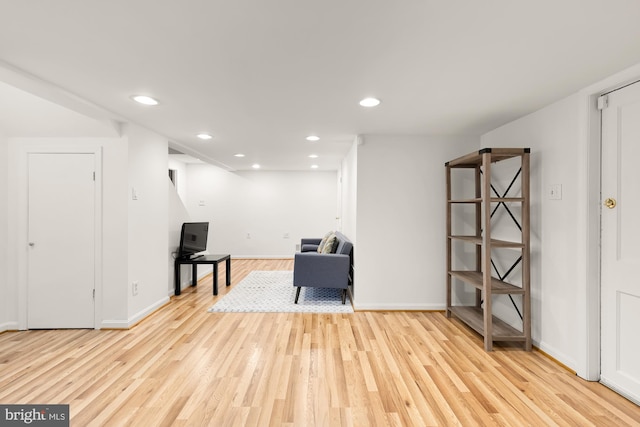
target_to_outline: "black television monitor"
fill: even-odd
[[[188,223],[183,223],[181,233],[179,252],[179,257],[185,258],[190,257],[195,254],[206,250],[209,224],[208,222],[190,222]]]

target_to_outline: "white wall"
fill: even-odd
[[[341,193],[340,191],[341,201],[340,206],[341,230],[346,236],[350,238],[355,245],[357,240],[356,231],[357,195],[357,174],[358,138],[356,138],[352,147],[341,163],[340,178]]]
[[[101,327],[112,328],[126,327],[128,321],[127,300],[128,258],[129,254],[127,225],[128,221],[128,177],[126,171],[126,166],[128,162],[128,142],[126,137],[118,139],[102,139],[94,142],[101,145],[103,152],[102,185],[103,199],[102,222],[102,300]]]
[[[310,171],[305,172],[249,171],[229,172],[212,165],[188,164],[187,169],[188,182],[186,206],[192,221],[210,221],[208,248],[209,253],[229,253],[234,257],[263,257],[267,258],[292,257],[302,237],[321,237],[328,231],[336,228],[337,201],[337,172]],[[285,232],[290,237],[284,238]]]
[[[8,304],[8,277],[7,272],[8,268],[7,261],[8,227],[8,220],[7,216],[8,204],[8,143],[0,128],[0,332],[9,329]]]
[[[168,301],[167,291],[168,273],[167,267],[168,229],[168,194],[167,189],[168,141],[159,135],[136,126],[126,126],[126,132],[128,139],[128,181],[129,185],[128,212],[128,319],[131,324],[143,318]],[[132,288],[134,282],[138,282],[138,294],[134,296]],[[132,197],[135,192],[136,198]]]
[[[583,286],[578,279],[581,251],[576,251],[576,243],[581,232],[577,219],[581,216],[579,199],[581,158],[576,154],[580,152],[580,96],[573,95],[543,109],[481,136],[481,147],[531,147],[531,284],[532,306],[532,333],[534,344],[571,368],[576,369],[577,352],[582,350],[578,344],[579,329],[577,319],[577,296],[583,292]],[[501,317],[513,318],[513,310],[504,300],[493,307]],[[562,184],[562,200],[551,200],[548,195],[549,185]]]
[[[7,316],[8,328],[16,330],[20,328],[19,298],[20,284],[24,283],[26,287],[26,273],[21,273],[25,266],[21,261],[18,246],[20,232],[24,232],[26,241],[26,232],[25,228],[26,224],[26,210],[22,211],[19,202],[19,175],[18,160],[19,156],[17,147],[12,138],[7,138],[8,151],[7,156],[7,181],[13,184],[7,187],[7,205],[6,210],[8,228],[6,250],[7,268],[6,273],[7,277],[6,294]],[[23,256],[26,256],[25,251],[23,251]]]
[[[354,249],[355,259],[355,293],[354,304],[357,309],[400,309],[441,310],[445,308],[446,265],[445,260],[446,237],[445,228],[445,162],[479,148],[479,137],[458,137],[379,136],[365,135],[357,153],[357,244]]]

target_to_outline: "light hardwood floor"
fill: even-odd
[[[212,297],[210,276],[131,329],[123,331],[65,330],[12,332],[0,334],[0,403],[70,403],[71,425],[156,426],[168,425],[259,426],[384,426],[473,425],[532,426],[611,426],[640,425],[640,408],[597,383],[583,381],[538,352],[524,352],[516,347],[496,347],[492,353],[484,352],[481,338],[456,321],[446,319],[443,313],[407,312],[358,312],[350,314],[238,313],[210,314],[206,310],[230,289],[222,285],[218,297]],[[232,260],[232,286],[239,282],[250,270],[291,270],[292,260]],[[224,284],[224,268],[219,281]]]

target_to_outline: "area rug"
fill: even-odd
[[[211,312],[302,312],[325,313],[353,313],[353,309],[348,296],[345,304],[343,306],[341,297],[342,289],[318,288],[309,288],[303,287],[297,304],[294,303],[296,289],[293,285],[293,271],[252,271],[226,295],[207,311]]]

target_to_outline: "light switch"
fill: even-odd
[[[548,187],[548,196],[550,200],[561,200],[562,198],[562,185],[560,184],[553,184]]]

